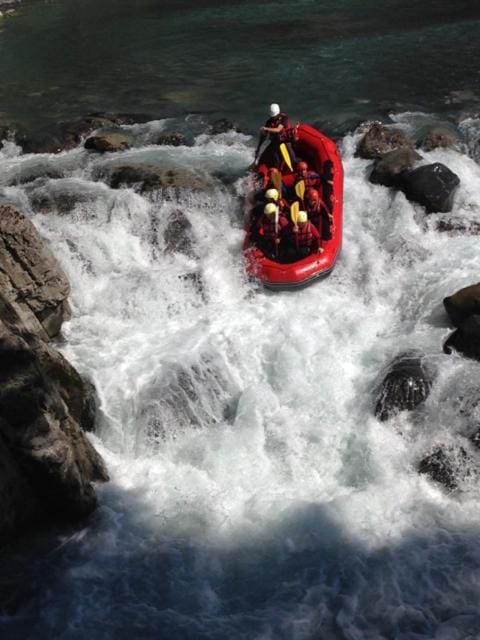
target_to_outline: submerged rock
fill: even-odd
[[[475,221],[462,219],[463,218],[453,217],[448,219],[438,220],[435,226],[436,230],[440,232],[446,232],[461,233],[467,235],[477,236],[480,235],[480,223]]]
[[[133,187],[141,193],[163,189],[177,189],[197,191],[213,191],[216,183],[213,178],[205,174],[197,173],[187,169],[179,168],[163,168],[155,165],[135,164],[114,167],[106,178],[109,185],[113,188],[119,188],[123,186],[129,187]]]
[[[356,156],[366,159],[379,159],[387,153],[400,148],[405,148],[413,150],[413,146],[403,132],[390,129],[378,122],[375,122],[370,125],[368,130],[358,144],[356,152]]]
[[[414,164],[422,158],[415,150],[409,147],[396,149],[381,156],[374,164],[369,179],[373,184],[378,184],[389,187],[401,187],[402,173],[413,168]]]
[[[401,411],[410,411],[425,401],[431,390],[433,378],[433,371],[425,366],[422,355],[417,352],[406,352],[396,357],[389,366],[388,372],[381,383],[378,390],[375,408],[375,416],[383,422]]]
[[[472,315],[480,315],[480,282],[463,288],[452,295],[444,298],[443,303],[446,311],[455,327],[459,327]]]
[[[458,488],[458,483],[466,477],[471,474],[470,467],[473,461],[462,446],[454,447],[439,447],[421,460],[418,466],[419,473],[426,474],[433,480],[441,484],[451,491]]]
[[[223,421],[234,421],[239,394],[238,389],[221,359],[211,354],[204,353],[190,362],[164,364],[161,371],[144,390],[138,398],[139,411],[135,422],[139,425],[139,446],[148,446],[148,443],[157,442],[167,437],[174,437],[180,432],[193,428],[207,428],[218,424]]]
[[[455,332],[451,334],[445,342],[443,348],[444,353],[451,354],[453,349],[472,359],[480,360],[480,315],[475,314],[468,317],[459,327]]]
[[[169,215],[167,225],[164,232],[165,249],[166,253],[182,253],[188,256],[193,256],[192,230],[192,226],[190,222],[183,212],[179,210],[175,210]]]
[[[226,133],[230,131],[240,132],[240,129],[237,123],[235,123],[225,118],[222,118],[215,121],[210,125],[208,129],[208,133],[212,135],[216,135]]]
[[[424,166],[402,174],[401,188],[408,200],[416,202],[425,207],[427,213],[440,212],[447,212],[451,211],[453,204],[453,198],[460,181],[457,175],[441,163],[436,163]]]
[[[44,243],[32,223],[14,207],[9,205],[0,205],[0,308],[8,308],[9,318],[25,326],[28,330],[46,340],[58,335],[63,321],[70,317],[70,309],[67,299],[70,289],[67,278],[54,256]]]
[[[96,151],[101,153],[110,152],[117,152],[129,149],[130,145],[129,138],[125,135],[121,133],[104,133],[106,134],[101,134],[87,138],[84,144],[85,149]]]
[[[187,140],[185,135],[181,133],[171,132],[173,133],[164,133],[158,136],[155,141],[155,144],[158,145],[175,146],[174,147],[187,145]]]

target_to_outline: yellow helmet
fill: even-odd
[[[298,224],[299,223],[303,223],[307,222],[308,218],[308,216],[306,212],[304,211],[299,211],[297,219]]]
[[[275,214],[277,210],[277,206],[273,203],[267,203],[264,208],[264,213],[267,215],[271,215]]]
[[[278,201],[279,196],[279,192],[275,188],[271,188],[267,190],[265,194],[265,197],[270,200]]]

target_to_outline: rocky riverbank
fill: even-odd
[[[70,310],[68,302],[69,284],[59,264],[30,221],[14,206],[3,204],[0,208],[0,508],[0,544],[26,532],[38,523],[57,521],[74,521],[87,515],[97,506],[93,482],[109,480],[106,466],[84,433],[94,427],[94,397],[92,388],[50,343],[59,335],[63,321],[69,318]]]

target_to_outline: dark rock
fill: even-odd
[[[454,148],[458,146],[460,142],[459,134],[451,128],[439,126],[435,126],[428,130],[417,143],[417,147],[421,148],[427,152],[431,151],[437,148]]]
[[[467,466],[471,461],[464,448],[460,447],[452,448],[438,447],[430,454],[421,460],[418,467],[419,473],[429,475],[431,479],[443,485],[450,491],[458,488],[458,481],[468,474]]]
[[[124,114],[99,112],[87,115],[75,121],[63,122],[48,126],[36,132],[30,132],[20,131],[16,137],[16,141],[25,153],[57,153],[75,148],[81,143],[83,139],[99,129],[127,124],[144,123],[158,118],[158,116],[147,114]]]
[[[471,221],[460,218],[451,218],[447,219],[436,221],[435,227],[438,232],[450,232],[459,233],[476,236],[480,235],[480,223],[475,221]]]
[[[447,212],[451,211],[453,204],[453,198],[460,181],[457,175],[441,163],[436,163],[424,166],[402,174],[401,188],[408,200],[416,202],[425,207],[427,213],[438,212]]]
[[[208,129],[208,133],[212,135],[216,135],[226,133],[230,131],[240,132],[240,129],[237,123],[232,122],[225,118],[222,118],[215,121],[210,125]]]
[[[46,341],[59,334],[63,321],[70,317],[70,309],[67,299],[70,289],[68,281],[56,259],[42,240],[32,223],[11,205],[0,205],[0,310],[8,314],[9,320],[26,328]]]
[[[172,146],[176,147],[179,146],[183,146],[187,144],[187,141],[185,135],[181,133],[177,133],[173,132],[174,133],[165,133],[158,136],[155,142],[156,145],[161,145]]]
[[[167,224],[164,234],[165,249],[166,253],[182,253],[188,256],[193,256],[192,237],[192,226],[190,222],[183,212],[179,210],[174,210],[169,216]]]
[[[64,399],[68,393],[68,384],[60,385],[58,371],[49,379],[53,361],[58,369],[65,362],[50,346],[25,330],[16,328],[0,320],[0,455],[3,454],[0,470],[0,504],[4,517],[0,522],[0,540],[4,540],[38,516],[46,518],[76,519],[88,515],[96,506],[95,492],[91,483],[98,480],[107,480],[108,476],[104,463],[78,425],[72,413],[82,413],[82,409],[72,397],[70,401],[72,412]],[[18,480],[24,495],[17,493],[15,502],[8,495],[7,487]],[[71,372],[67,369],[65,376],[68,380]]]
[[[471,315],[461,324],[457,330],[450,335],[444,344],[443,348],[443,352],[450,355],[453,349],[461,353],[465,356],[473,359],[480,360],[480,315]]]
[[[432,387],[433,371],[424,364],[421,353],[413,352],[407,352],[396,357],[389,366],[388,371],[378,389],[375,410],[375,415],[379,420],[384,421],[404,410],[410,411],[426,400]]]
[[[461,289],[452,295],[444,298],[443,303],[446,311],[455,326],[459,327],[472,315],[480,315],[480,282]]]
[[[389,187],[399,187],[401,183],[401,179],[403,172],[412,169],[415,163],[423,158],[410,147],[403,147],[405,148],[396,149],[383,155],[380,159],[375,162],[371,173],[368,179],[374,184],[378,184]]]
[[[357,146],[356,156],[366,159],[379,159],[387,153],[399,148],[406,148],[413,149],[412,145],[405,135],[399,131],[395,131],[386,127],[380,123],[376,122],[369,125],[369,128]]]
[[[3,141],[7,140],[8,141],[14,141],[15,132],[15,128],[11,125],[4,125],[0,124],[0,149],[4,148],[3,147]]]
[[[120,133],[104,133],[106,134],[101,134],[87,138],[84,144],[85,149],[96,151],[101,153],[110,152],[119,152],[128,149],[130,146],[128,137]]]
[[[162,189],[176,189],[198,191],[212,191],[216,183],[212,178],[206,175],[197,173],[187,169],[177,168],[168,169],[152,165],[146,165],[141,164],[137,165],[115,166],[106,178],[109,185],[113,188],[120,188],[121,186],[134,187],[140,192],[147,192]]]

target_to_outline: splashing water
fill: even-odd
[[[78,150],[56,156],[18,156],[11,145],[0,153],[2,193],[30,215],[64,267],[72,285],[73,319],[64,328],[63,353],[96,384],[100,400],[99,430],[93,441],[108,462],[112,481],[98,488],[100,507],[83,531],[62,538],[58,546],[42,559],[16,555],[3,568],[27,572],[30,588],[16,614],[2,619],[2,637],[232,639],[258,640],[479,638],[478,573],[480,569],[478,491],[466,480],[461,494],[449,495],[415,471],[420,458],[436,443],[457,437],[463,426],[450,401],[471,386],[479,365],[440,353],[448,329],[440,309],[442,297],[475,280],[480,264],[476,238],[437,233],[418,205],[366,180],[367,162],[353,156],[357,137],[348,135],[341,144],[345,167],[345,235],[342,255],[331,277],[302,291],[270,294],[245,279],[241,254],[243,173],[252,158],[251,142],[239,134],[198,137],[194,148],[149,147],[144,130],[134,132],[143,146],[105,160]],[[380,424],[373,416],[373,390],[382,367],[398,352],[417,347],[435,361],[440,373],[424,408]],[[109,165],[154,160],[208,177],[208,188],[196,192],[169,190],[147,197],[129,189],[114,190],[93,178]],[[427,153],[428,161],[443,161],[462,178],[453,213],[479,221],[480,168],[467,156],[451,150]],[[165,233],[172,215],[180,210],[191,225],[187,254],[168,252]],[[14,178],[35,173],[40,177],[23,185]],[[227,170],[234,179],[227,185],[215,178]]]

